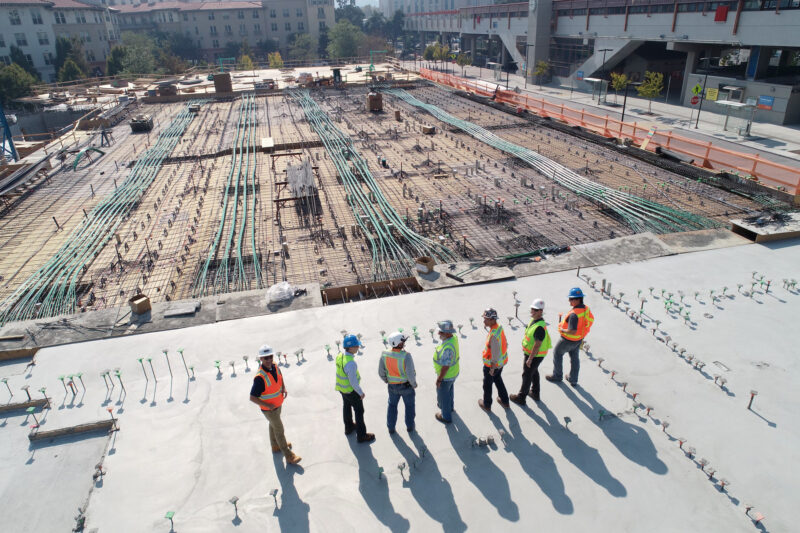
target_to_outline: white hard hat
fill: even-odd
[[[545,302],[541,299],[535,299],[531,304],[531,309],[542,310],[544,310]]]
[[[409,337],[398,331],[395,331],[389,335],[387,339],[389,343],[392,347],[397,347],[408,339]]]
[[[274,351],[271,346],[265,344],[260,347],[258,352],[258,356],[261,357],[273,356],[274,355]]]

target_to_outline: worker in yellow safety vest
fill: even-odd
[[[438,322],[438,335],[441,342],[435,349],[433,360],[433,364],[437,377],[436,382],[437,402],[441,412],[435,415],[436,419],[444,423],[451,423],[454,403],[454,383],[459,373],[459,347],[452,321],[445,320]]]
[[[522,343],[522,348],[524,355],[521,387],[519,393],[510,395],[510,400],[520,405],[525,405],[527,395],[535,401],[540,401],[540,379],[538,368],[551,347],[551,341],[543,317],[544,301],[536,298],[532,303],[530,309],[531,319],[527,325]]]
[[[342,345],[345,351],[338,354],[335,362],[336,370],[336,380],[335,389],[341,393],[343,404],[343,417],[345,428],[345,435],[349,435],[355,430],[357,434],[357,440],[361,443],[375,441],[375,436],[371,433],[367,433],[364,420],[364,412],[363,401],[365,394],[360,386],[360,376],[354,356],[363,345],[356,335],[349,334],[344,337]],[[352,421],[355,412],[355,422]]]
[[[578,375],[580,366],[579,351],[581,344],[593,325],[594,317],[590,310],[584,303],[584,295],[581,289],[576,287],[571,289],[568,296],[572,309],[562,318],[559,314],[559,331],[561,338],[555,347],[553,357],[554,363],[553,374],[546,376],[546,380],[557,383],[563,380],[562,361],[564,353],[569,353],[571,365],[568,381],[574,387],[578,387]]]
[[[283,424],[280,417],[282,404],[288,393],[285,386],[281,371],[273,362],[274,351],[269,345],[263,345],[259,350],[258,354],[261,365],[254,379],[250,394],[250,401],[259,406],[263,414],[269,423],[269,435],[273,453],[282,452],[288,464],[298,464],[302,458],[291,451],[292,444],[286,441]]]
[[[381,379],[388,384],[388,391],[387,426],[390,434],[395,433],[399,402],[402,397],[404,403],[406,429],[410,434],[415,428],[415,390],[417,386],[415,370],[413,360],[410,354],[404,350],[405,344],[408,337],[397,330],[386,337],[391,350],[383,352],[379,365],[378,372]]]
[[[502,371],[508,360],[507,340],[502,326],[497,323],[497,311],[492,308],[487,308],[482,315],[485,327],[489,330],[484,350],[482,355],[483,361],[483,399],[478,401],[479,406],[487,412],[491,409],[493,383],[496,387],[498,392],[497,402],[505,408],[509,408],[509,397],[502,378]]]

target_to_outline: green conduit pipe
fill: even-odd
[[[22,283],[15,292],[0,303],[0,324],[15,320],[75,313],[77,297],[76,292],[78,279],[102,249],[120,225],[137,205],[160,169],[163,161],[172,151],[194,116],[185,107],[157,138],[155,143],[139,157],[131,172],[122,185],[96,205],[78,227],[74,229],[60,249],[41,267]],[[37,312],[37,303],[41,305]]]
[[[579,175],[573,171],[533,151],[505,140],[477,125],[457,118],[432,105],[424,103],[403,90],[392,89],[383,91],[413,106],[422,109],[443,122],[459,128],[478,140],[524,161],[544,176],[582,197],[613,212],[626,224],[636,232],[651,231],[658,234],[721,227],[715,221],[683,210],[673,209],[658,203],[596,183]]]

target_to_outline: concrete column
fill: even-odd
[[[753,81],[764,77],[767,70],[772,49],[760,46],[752,46],[751,53],[747,68],[747,79]]]
[[[524,55],[533,67],[540,61],[550,61],[549,45],[551,36],[552,0],[539,0],[529,4],[527,43],[533,45]],[[529,83],[535,80],[529,79]],[[533,12],[529,9],[533,7]],[[533,68],[529,69],[532,73]]]
[[[686,60],[681,91],[681,102],[684,102],[688,89],[687,85],[689,80],[690,75],[694,72],[698,59],[701,56],[699,50],[688,50]]]

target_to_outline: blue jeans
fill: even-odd
[[[556,380],[562,380],[563,376],[562,361],[564,353],[569,353],[571,366],[568,381],[573,384],[577,384],[580,366],[579,357],[579,349],[582,341],[572,341],[562,338],[558,342],[554,350],[553,357],[554,361],[553,376]]]
[[[387,425],[390,430],[394,430],[396,425],[398,413],[398,405],[401,398],[403,399],[405,410],[405,423],[407,429],[414,429],[415,425],[415,390],[409,384],[388,384],[388,395]]]
[[[442,381],[440,386],[437,389],[437,403],[441,411],[442,418],[448,422],[452,422],[452,414],[454,403],[454,384],[455,380],[448,380],[446,381]]]

